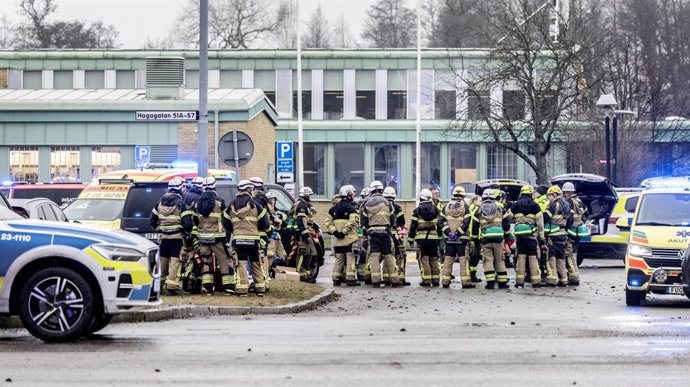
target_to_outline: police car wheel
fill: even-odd
[[[34,336],[42,340],[52,342],[61,342],[74,340],[88,331],[92,323],[94,314],[94,298],[92,289],[85,279],[77,273],[69,269],[56,267],[42,269],[30,277],[21,289],[19,301],[20,308],[19,312],[21,320],[25,328]]]
[[[642,301],[646,298],[646,293],[643,291],[638,291],[630,290],[626,289],[626,305],[629,306],[640,306]]]
[[[95,316],[91,325],[89,329],[88,328],[88,333],[91,334],[95,333],[103,329],[110,323],[114,316],[115,315],[109,314],[103,314]]]

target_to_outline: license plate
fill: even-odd
[[[157,233],[146,233],[145,236],[146,239],[151,240],[157,240],[159,236],[159,234]]]
[[[161,283],[160,279],[155,279],[153,285],[154,290],[156,293],[160,293],[161,287]]]
[[[681,295],[685,295],[682,286],[673,286],[667,288],[667,294]]]

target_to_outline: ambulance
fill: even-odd
[[[690,183],[676,184],[668,183],[653,185],[643,191],[640,195],[634,217],[630,221],[625,218],[618,218],[617,225],[621,230],[629,229],[628,247],[625,259],[626,281],[626,304],[630,306],[639,306],[649,293],[662,296],[684,296],[690,298],[690,289],[683,286],[683,279],[681,275],[682,262],[690,241]]]

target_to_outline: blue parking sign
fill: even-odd
[[[293,148],[294,150],[293,142],[277,142],[276,158],[279,160],[284,159],[288,159],[292,160],[293,158]]]
[[[135,146],[135,165],[139,165],[151,162],[150,161],[151,155],[151,151],[150,146]]]

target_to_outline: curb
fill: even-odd
[[[154,322],[178,319],[219,316],[256,315],[287,314],[298,313],[314,309],[326,303],[334,300],[337,296],[333,289],[327,289],[319,294],[308,300],[302,301],[298,303],[272,307],[233,307],[194,305],[184,306],[174,306],[137,312],[124,313],[117,315],[113,318],[112,323],[125,323]],[[0,329],[21,329],[23,326],[18,316],[11,317],[0,317]]]

